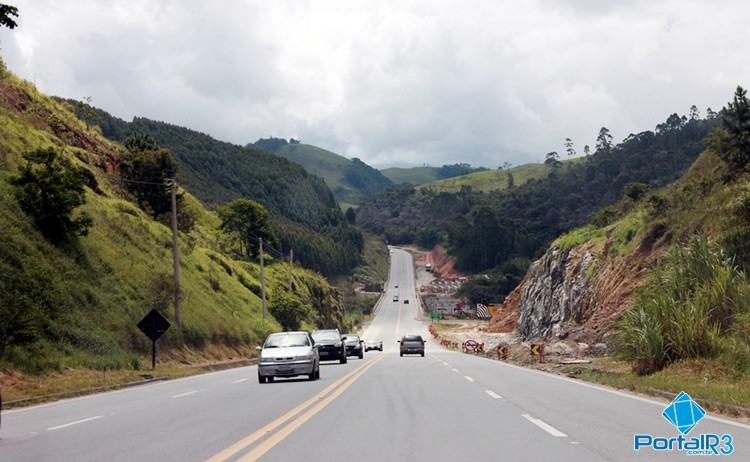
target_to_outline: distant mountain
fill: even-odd
[[[321,178],[315,176],[296,163],[263,149],[252,147],[248,148],[217,140],[207,135],[184,127],[140,117],[128,122],[113,116],[104,111],[73,100],[67,100],[80,118],[100,127],[103,135],[113,141],[122,142],[130,135],[137,133],[151,135],[159,146],[169,148],[179,163],[178,182],[207,205],[213,206],[240,197],[250,198],[264,205],[271,213],[284,248],[294,246],[295,256],[303,265],[327,275],[346,273],[355,267],[358,262],[363,243],[362,235],[347,222],[332,193]]]
[[[261,148],[297,163],[303,167],[309,172],[324,179],[333,192],[336,199],[344,205],[359,205],[366,199],[392,186],[392,182],[379,171],[371,167],[357,158],[350,159],[330,151],[292,139],[288,141],[280,138],[266,138],[247,145],[248,147]]]
[[[483,167],[473,167],[468,164],[454,164],[452,165],[444,165],[440,167],[412,167],[406,168],[396,167],[384,169],[380,171],[395,184],[410,184],[415,186],[443,179],[489,170]]]

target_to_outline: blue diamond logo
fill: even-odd
[[[662,414],[666,420],[676,427],[681,434],[688,434],[705,415],[704,409],[697,403],[685,392],[680,392],[670,404],[663,410]]]

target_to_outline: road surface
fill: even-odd
[[[420,333],[427,337],[427,324],[419,318],[411,255],[394,248],[387,294],[363,337],[383,339],[385,352],[367,352],[364,360],[350,359],[347,365],[324,364],[320,381],[282,380],[272,384],[257,384],[255,367],[240,368],[22,409],[3,412],[0,436],[0,461],[253,461],[320,461],[343,460],[370,461],[567,461],[688,460],[685,454],[632,450],[635,432],[676,437],[676,431],[661,415],[665,402],[446,350],[428,341],[426,357],[399,357],[396,340],[404,333]],[[750,460],[750,425],[708,416],[691,433],[733,434],[734,452],[727,460]],[[400,298],[398,304],[391,301],[396,292]]]

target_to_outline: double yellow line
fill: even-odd
[[[385,357],[380,355],[378,358],[371,360],[333,383],[311,398],[302,403],[258,430],[250,434],[208,459],[207,462],[223,462],[250,446],[265,436],[272,435],[239,459],[240,462],[251,462],[256,461],[307,421],[327,406],[345,391],[365,373],[378,362]],[[283,426],[289,419],[294,419],[286,425]]]

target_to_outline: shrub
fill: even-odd
[[[21,166],[19,175],[10,179],[15,188],[15,195],[23,211],[32,218],[42,234],[52,241],[62,241],[72,235],[85,235],[92,223],[91,218],[83,212],[76,218],[72,218],[73,211],[86,202],[85,191],[85,177],[79,169],[74,168],[68,160],[60,156],[56,150],[50,147],[37,150],[24,154],[25,163]]]
[[[273,317],[280,323],[284,330],[298,330],[302,322],[308,319],[310,312],[309,307],[304,304],[295,296],[284,293],[280,293],[270,303],[269,310]]]
[[[713,357],[722,354],[730,358],[729,362],[741,368],[748,338],[742,338],[739,334],[744,331],[736,327],[744,323],[750,310],[750,282],[744,272],[738,269],[722,249],[704,237],[698,236],[685,245],[673,247],[653,276],[652,280],[640,293],[635,307],[624,315],[620,323],[618,348],[621,355],[634,362],[634,369],[637,373],[646,374],[659,370],[675,361],[688,358]],[[730,335],[737,341],[727,340]]]

